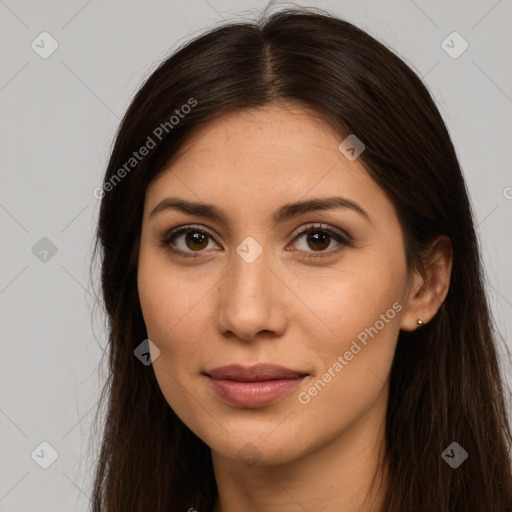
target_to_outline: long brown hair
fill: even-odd
[[[386,428],[386,456],[390,465],[390,477],[382,512],[503,512],[512,506],[511,428],[497,354],[497,333],[490,313],[474,217],[456,153],[440,113],[421,79],[391,50],[357,27],[316,8],[288,8],[269,15],[265,12],[257,22],[230,22],[216,27],[180,47],[151,74],[132,100],[117,134],[103,182],[95,252],[101,249],[101,290],[108,327],[109,375],[100,399],[107,406],[100,454],[95,472],[93,510],[99,512],[211,510],[217,493],[209,448],[174,413],[161,392],[153,370],[134,356],[134,351],[147,337],[137,291],[137,266],[145,189],[196,128],[224,114],[281,101],[308,107],[337,130],[341,138],[354,133],[367,147],[358,159],[394,203],[404,233],[408,270],[422,268],[421,254],[438,234],[446,234],[453,243],[453,267],[449,292],[435,317],[418,332],[400,332],[391,372]],[[442,453],[454,441],[468,453],[468,459],[455,469],[443,460]],[[145,145],[147,156],[133,157]]]

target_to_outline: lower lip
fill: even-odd
[[[217,394],[225,401],[231,405],[243,408],[253,408],[262,407],[271,403],[296,388],[302,381],[305,377],[300,377],[292,379],[280,379],[255,382],[245,382],[229,380],[219,380],[209,377],[210,381]]]

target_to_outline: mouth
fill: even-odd
[[[230,405],[240,408],[257,408],[270,404],[290,392],[298,386],[308,374],[307,372],[293,370],[288,368],[272,364],[260,364],[250,367],[246,367],[239,365],[231,365],[215,368],[204,373],[209,379],[214,390],[221,399]]]

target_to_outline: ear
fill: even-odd
[[[448,294],[453,260],[453,248],[450,239],[445,235],[440,235],[431,245],[425,259],[424,268],[425,278],[419,271],[415,271],[411,280],[411,284],[401,321],[401,329],[405,331],[415,331],[418,327],[418,319],[427,324],[436,314]]]

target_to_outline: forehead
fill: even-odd
[[[263,158],[284,156],[282,159],[300,160],[299,155],[308,155],[313,153],[315,148],[327,150],[336,150],[341,138],[330,125],[326,123],[319,114],[306,108],[287,104],[274,104],[262,107],[237,111],[224,115],[201,126],[189,137],[177,156],[192,152],[196,157],[199,153],[210,152],[209,158],[214,154],[220,157],[237,156],[242,159],[246,155],[253,157],[258,154]]]
[[[235,112],[218,118],[203,125],[190,136],[180,150],[165,167],[148,188],[147,195],[148,208],[152,208],[168,195],[183,197],[190,200],[218,203],[225,209],[233,208],[248,215],[257,214],[262,210],[273,211],[282,204],[303,199],[341,195],[367,205],[366,210],[389,209],[390,205],[382,190],[374,181],[360,162],[348,160],[337,147],[343,139],[329,124],[313,111],[290,105],[271,105],[265,107]]]
[[[286,104],[272,105],[230,113],[208,122],[198,128],[188,138],[180,149],[167,164],[157,178],[164,177],[167,171],[178,172],[186,169],[189,178],[207,178],[210,186],[214,186],[216,180],[229,176],[232,180],[257,176],[259,183],[268,183],[273,180],[290,179],[294,181],[317,179],[328,173],[333,166],[366,172],[364,167],[357,162],[350,162],[340,153],[338,146],[343,138],[315,112],[298,106]]]

